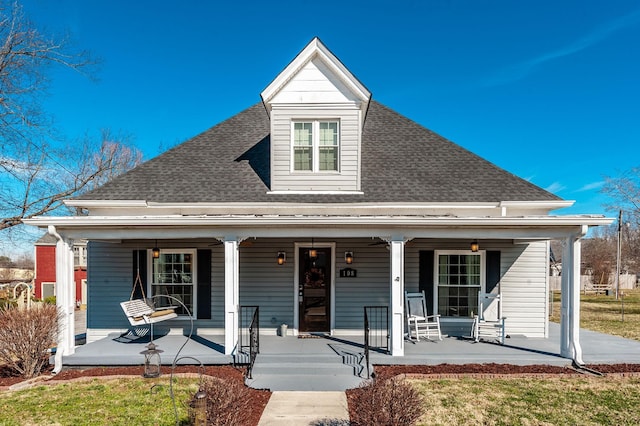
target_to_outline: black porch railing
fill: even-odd
[[[252,377],[252,371],[256,357],[259,352],[259,306],[240,306],[239,331],[239,351],[245,359],[248,355],[247,364],[247,376],[250,380]]]
[[[364,306],[364,350],[367,373],[367,378],[370,378],[370,349],[387,353],[389,350],[389,329],[388,306]]]

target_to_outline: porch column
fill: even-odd
[[[234,351],[238,343],[238,323],[239,289],[239,255],[238,248],[239,246],[237,238],[229,238],[224,240],[225,254],[225,349],[225,355],[231,355]]]
[[[561,285],[562,289],[561,300],[561,344],[560,346],[561,356],[572,359],[576,363],[580,365],[584,364],[582,357],[582,350],[579,340],[580,318],[580,275],[581,253],[581,242],[580,238],[586,234],[586,228],[580,234],[571,236],[566,239],[564,246],[562,264],[563,262]]]
[[[392,356],[404,356],[404,258],[404,252],[405,244],[404,239],[398,239],[394,238],[390,243],[390,268],[391,272],[390,281],[390,304],[391,308],[390,321],[390,347]]]
[[[74,258],[72,248],[71,241],[58,234],[54,226],[48,226],[48,232],[57,239],[56,248],[56,304],[59,312],[58,335],[54,371],[59,372],[62,367],[62,356],[75,353],[75,296],[74,273]]]

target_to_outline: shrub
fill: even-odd
[[[424,413],[424,407],[421,394],[402,378],[392,378],[390,379],[377,379],[351,391],[350,406],[350,420],[352,426],[378,425],[395,426],[409,426],[414,425]]]
[[[56,305],[56,296],[49,296],[44,299],[44,303],[54,305]]]
[[[214,426],[241,425],[246,423],[245,416],[250,415],[250,390],[243,384],[239,382],[228,381],[213,377],[206,377],[201,385],[200,390],[206,392],[206,424]],[[191,417],[194,421],[196,397],[194,396],[189,404],[192,409]]]
[[[35,305],[30,309],[21,309],[10,307],[0,310],[0,363],[3,363],[18,375],[28,379],[39,375],[48,363],[48,349],[55,345],[58,331],[58,311],[56,305]]]

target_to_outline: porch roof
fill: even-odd
[[[487,238],[546,239],[586,233],[587,227],[611,224],[613,219],[595,215],[551,216],[467,217],[419,215],[370,215],[366,216],[320,215],[160,215],[144,216],[96,216],[42,217],[26,220],[28,224],[43,227],[52,226],[69,237],[93,239],[106,238],[157,238],[161,232],[161,238],[201,238],[205,235],[221,237],[232,234],[255,237],[267,237],[308,235],[320,227],[325,237],[364,237],[377,236],[390,239],[398,235],[408,238]]]

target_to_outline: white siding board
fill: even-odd
[[[324,191],[345,190],[351,191],[359,189],[359,141],[360,129],[359,119],[360,115],[359,110],[354,109],[337,109],[303,110],[292,108],[274,108],[271,115],[272,146],[271,151],[271,174],[272,178],[271,189],[275,191],[289,190],[296,191],[320,190]],[[315,119],[338,119],[340,123],[339,173],[326,172],[310,173],[292,171],[291,158],[291,120],[313,120]]]

